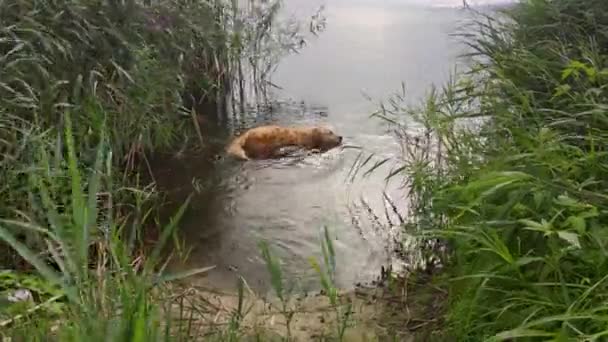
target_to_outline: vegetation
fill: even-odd
[[[242,9],[237,1],[210,0],[114,1],[78,0],[29,1],[9,0],[0,2],[0,276],[0,335],[22,340],[102,340],[147,341],[189,335],[192,331],[167,317],[170,307],[162,286],[165,282],[209,270],[205,268],[178,275],[165,275],[163,262],[164,248],[171,239],[188,200],[164,226],[158,214],[160,198],[148,174],[147,156],[155,151],[176,149],[193,141],[204,143],[199,118],[223,115],[229,96],[243,100],[253,82],[256,93],[264,95],[270,72],[280,55],[300,50],[306,40],[295,22],[281,25],[275,20],[282,1],[251,1]],[[151,232],[157,232],[153,247],[145,245],[144,241]],[[310,27],[313,32],[323,28],[317,24]]]
[[[41,144],[38,154],[39,162],[27,177],[31,192],[31,202],[40,206],[40,210],[45,212],[47,221],[43,222],[2,219],[0,229],[0,237],[38,271],[38,275],[25,276],[8,271],[2,271],[3,278],[15,281],[2,283],[3,287],[11,285],[25,286],[37,296],[41,304],[33,305],[34,299],[16,302],[22,306],[11,306],[2,314],[12,314],[10,318],[4,319],[1,323],[5,337],[24,338],[31,340],[63,340],[78,341],[84,339],[104,340],[147,341],[168,335],[172,330],[159,325],[161,315],[153,288],[170,279],[155,273],[162,249],[175,229],[177,221],[173,220],[162,232],[162,236],[148,258],[134,259],[132,245],[123,240],[138,228],[135,224],[127,224],[116,217],[111,197],[105,198],[103,207],[99,205],[99,194],[112,194],[112,165],[107,140],[102,133],[93,169],[89,171],[78,165],[71,133],[70,116],[66,114],[66,145],[67,153],[65,170],[54,169],[50,164],[58,156],[51,155]],[[18,229],[22,230],[44,242],[47,247],[44,254],[18,240],[13,232]],[[58,196],[54,184],[66,174],[69,178],[69,196]],[[43,284],[34,287],[26,285],[33,283]],[[178,213],[177,220],[181,214],[187,202]],[[207,271],[203,269],[191,273]],[[138,210],[143,205],[138,203]]]
[[[415,233],[424,251],[433,252],[443,245],[449,248],[443,259],[446,269],[435,281],[449,290],[446,331],[458,341],[502,340],[601,341],[607,339],[608,247],[608,196],[607,112],[608,94],[608,2],[596,0],[527,0],[493,17],[479,14],[473,27],[468,27],[460,34],[471,49],[472,68],[455,78],[440,90],[434,89],[422,107],[407,110],[402,95],[397,95],[377,114],[393,123],[404,147],[403,160],[392,175],[405,173],[411,194],[413,215],[404,231]],[[397,124],[400,114],[413,115],[417,124]]]
[[[177,319],[163,286],[169,281],[209,270],[205,268],[175,275],[164,274],[162,250],[171,240],[187,201],[167,224],[160,225],[156,212],[160,198],[140,170],[149,152],[173,147],[194,136],[203,142],[198,116],[226,105],[226,96],[244,103],[249,95],[263,100],[274,64],[285,51],[300,49],[302,37],[290,30],[273,37],[271,27],[281,2],[253,1],[248,8],[239,8],[239,2],[166,0],[157,2],[70,0],[38,1],[6,0],[0,3],[0,216],[1,264],[9,267],[0,272],[0,336],[31,340],[107,340],[142,341],[190,338],[195,328],[180,306]],[[403,232],[415,237],[419,247],[412,252],[427,260],[430,255],[439,255],[446,268],[435,281],[449,291],[445,332],[459,341],[500,340],[604,340],[608,334],[608,274],[607,191],[608,3],[601,0],[526,0],[494,18],[481,15],[472,30],[462,31],[474,65],[439,90],[434,88],[421,108],[406,108],[404,93],[396,96],[376,114],[392,124],[403,146],[403,159],[389,177],[405,175],[412,207]],[[343,340],[353,312],[350,304],[343,305],[332,281],[337,262],[328,232],[324,233],[322,266],[312,259],[335,317],[334,337]],[[289,305],[280,265],[264,243],[261,247],[289,334],[294,311]],[[238,305],[217,340],[239,340],[246,310],[243,303],[245,281],[239,283]],[[160,231],[155,246],[144,251],[142,241],[150,227]],[[400,123],[399,115],[408,114],[408,124]],[[388,161],[378,161],[366,174]]]

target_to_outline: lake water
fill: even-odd
[[[268,275],[257,244],[266,239],[282,262],[284,273],[303,290],[319,288],[318,279],[306,258],[320,256],[320,238],[323,225],[330,229],[337,256],[337,284],[347,288],[358,282],[367,282],[377,277],[381,266],[387,263],[387,222],[396,218],[385,216],[384,190],[396,203],[404,203],[405,191],[397,184],[385,183],[384,178],[390,169],[389,163],[366,178],[350,182],[348,175],[361,150],[351,149],[334,149],[324,154],[271,161],[251,161],[242,163],[227,159],[216,161],[208,157],[187,156],[174,162],[155,174],[161,187],[170,191],[170,197],[181,198],[195,189],[199,189],[182,221],[182,235],[191,251],[187,263],[171,265],[175,269],[217,265],[206,277],[194,278],[194,283],[229,289],[236,284],[236,276],[243,276],[251,287],[263,291],[268,290]],[[378,106],[364,98],[363,93],[380,100],[401,89],[401,82],[405,83],[408,99],[413,102],[420,101],[431,84],[443,84],[458,61],[457,56],[464,50],[450,35],[469,16],[462,9],[462,1],[383,0],[287,0],[283,12],[305,18],[323,3],[327,20],[327,29],[300,53],[283,60],[272,80],[283,89],[274,95],[282,103],[270,112],[258,112],[249,122],[250,126],[270,122],[284,124],[326,124],[345,137],[345,144],[363,147],[364,153],[374,153],[380,158],[398,156],[399,148],[380,120],[368,117]],[[228,141],[228,134],[217,134],[215,143],[219,152]]]

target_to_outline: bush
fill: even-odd
[[[0,135],[1,140],[0,175],[2,181],[0,214],[3,218],[36,220],[39,225],[48,213],[33,206],[31,195],[35,193],[26,177],[41,165],[38,156],[41,150],[52,156],[51,164],[54,180],[50,184],[56,200],[66,206],[70,205],[70,176],[65,168],[64,152],[66,144],[64,134],[66,112],[70,112],[73,119],[71,135],[76,143],[74,151],[80,167],[93,167],[101,134],[105,134],[113,153],[110,161],[116,172],[138,171],[137,158],[147,151],[169,148],[194,132],[190,111],[183,109],[182,99],[190,91],[185,84],[198,75],[213,77],[219,60],[214,64],[200,64],[201,59],[209,60],[225,45],[226,35],[216,24],[217,10],[204,2],[190,5],[187,12],[178,12],[180,2],[168,1],[148,6],[135,2],[57,0],[53,1],[32,1],[11,0],[0,3]],[[14,268],[16,260],[10,252],[2,250],[3,264]],[[138,177],[124,177],[117,185],[138,186]],[[35,239],[26,232],[19,232],[31,248]],[[118,203],[132,196],[115,193],[114,200]]]
[[[523,2],[495,17],[483,17],[478,21],[475,34],[466,34],[466,41],[474,51],[472,68],[445,87],[441,93],[434,92],[423,109],[413,110],[421,131],[419,148],[410,145],[401,168],[407,175],[414,197],[415,216],[412,220],[422,240],[439,237],[448,243],[451,251],[446,259],[447,269],[442,282],[450,291],[447,328],[459,341],[500,340],[603,340],[608,333],[606,320],[608,284],[607,178],[608,164],[606,125],[607,102],[608,20],[605,1],[531,0]],[[393,101],[395,106],[383,114],[403,112],[400,101]],[[413,128],[399,125],[398,130],[411,139]]]
[[[202,91],[185,87],[194,78],[213,77],[217,72],[210,62],[216,51],[222,49],[221,30],[213,25],[216,17],[214,9],[207,5],[188,9],[190,12],[176,12],[177,2],[164,2],[154,6],[147,7],[133,1],[122,2],[86,1],[28,1],[12,0],[3,2],[0,9],[0,51],[2,55],[0,62],[0,107],[7,113],[21,117],[42,127],[62,127],[62,114],[67,107],[74,108],[83,115],[75,117],[75,133],[80,136],[99,131],[97,126],[105,119],[113,135],[112,143],[121,157],[134,148],[152,148],[166,147],[177,138],[180,126],[189,115],[180,115],[181,99],[190,91]]]

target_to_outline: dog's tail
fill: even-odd
[[[242,146],[240,139],[236,139],[228,146],[227,151],[227,153],[232,156],[238,159],[245,160],[249,160],[249,158],[246,153]]]

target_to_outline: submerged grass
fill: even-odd
[[[419,243],[431,252],[445,244],[450,249],[443,259],[446,270],[436,281],[449,290],[446,330],[459,341],[501,340],[602,341],[608,337],[607,312],[608,275],[607,185],[608,163],[606,125],[608,77],[608,22],[606,2],[591,0],[526,0],[492,17],[478,13],[474,26],[462,34],[471,51],[471,69],[455,78],[442,89],[433,91],[422,108],[407,109],[402,96],[396,96],[378,114],[390,121],[404,147],[403,160],[391,175],[406,175],[413,215],[406,225],[406,232],[415,234]],[[413,115],[415,124],[400,123],[399,114]],[[428,243],[439,238],[442,244]]]

